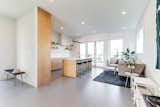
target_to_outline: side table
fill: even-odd
[[[5,69],[7,70],[3,70],[7,73],[7,81],[8,79],[8,75],[13,75],[14,77],[14,84],[16,85],[17,76],[21,75],[19,76],[21,76],[21,81],[23,84],[23,74],[25,74],[25,72],[19,72],[13,73],[14,69]]]

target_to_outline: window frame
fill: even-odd
[[[139,54],[143,54],[144,50],[144,30],[145,29],[141,28],[138,33],[136,39],[136,53]],[[139,47],[141,44],[141,50]]]
[[[121,49],[122,47],[121,52],[119,50],[119,54],[118,58],[123,50],[124,46],[124,40],[121,38],[117,39],[111,39],[110,42],[110,57],[114,57],[116,55],[112,55],[112,41],[119,41],[117,40],[122,41],[122,46]]]

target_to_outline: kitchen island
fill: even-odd
[[[79,59],[75,58],[65,58],[63,61],[63,76],[74,78],[76,78],[78,76],[79,72],[82,72],[91,71],[92,65],[92,59],[90,58],[83,58],[81,59],[77,58]]]

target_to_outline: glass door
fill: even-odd
[[[81,59],[86,58],[86,53],[87,55],[86,50],[86,44],[85,43],[81,43],[80,46],[80,58],[83,58]]]
[[[95,42],[81,43],[80,46],[80,58],[92,58],[93,62],[92,60],[93,65],[98,66],[104,66],[104,41],[97,41]]]
[[[92,58],[92,64],[95,65],[94,61],[95,63],[95,42],[90,42],[88,43],[87,44],[87,54],[88,58]]]
[[[93,42],[89,42],[87,45],[87,57],[92,58],[92,60],[95,56],[95,43]]]
[[[96,41],[96,57],[95,58],[96,66],[104,66],[104,41]]]

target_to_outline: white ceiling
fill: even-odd
[[[122,32],[126,30],[128,31],[130,30],[134,30],[136,26],[138,21],[142,14],[149,0],[39,0],[39,5],[43,8],[54,14],[54,30],[58,32],[62,32],[67,35],[74,36],[77,34],[78,37],[79,33],[81,35],[86,35],[96,33],[109,33]],[[126,10],[127,14],[122,16],[121,12]],[[81,21],[85,21],[86,25],[81,25]],[[60,30],[60,26],[64,26],[64,30]],[[50,1],[54,1],[55,2],[50,2]]]
[[[54,19],[53,25],[54,27],[54,31],[59,32],[61,32],[67,35],[72,36],[86,35],[98,33],[111,33],[127,31],[134,30],[136,26],[138,21],[142,14],[149,0],[38,0],[38,5],[46,10],[50,12],[54,15],[53,19]],[[22,15],[34,6],[32,0],[0,0],[0,14],[8,16],[14,18],[18,17]],[[126,10],[127,14],[122,16],[121,12]],[[64,30],[59,29],[62,26],[64,26]],[[84,25],[81,24],[81,21],[85,21]],[[55,2],[50,2],[53,1]]]
[[[33,7],[33,3],[32,0],[0,0],[0,14],[3,15],[14,18],[16,18],[22,15],[26,12]]]

